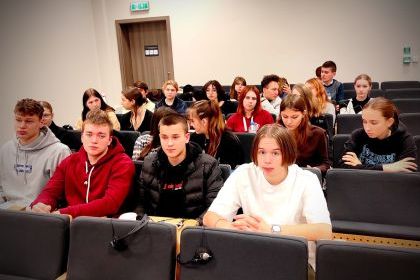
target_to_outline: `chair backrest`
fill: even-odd
[[[67,131],[65,138],[66,136],[66,141],[62,141],[67,143],[72,152],[77,152],[80,148],[82,146],[81,137],[81,131],[79,130],[67,130],[66,133]]]
[[[319,168],[307,167],[303,167],[304,170],[307,170],[315,174],[320,182],[320,183],[322,187],[323,182],[322,177],[322,173]]]
[[[333,231],[336,232],[405,239],[420,240],[420,205],[419,201],[420,193],[420,174],[416,172],[412,173],[388,173],[381,171],[346,169],[331,169],[327,171],[326,179],[327,195],[327,202],[333,226]]]
[[[396,99],[392,100],[397,107],[399,109],[400,113],[419,113],[420,111],[420,98],[418,99],[410,99],[406,98],[404,99]]]
[[[253,133],[235,133],[235,134],[239,139],[243,151],[244,159],[244,163],[248,163],[251,162],[251,150],[253,141],[255,137],[255,134]]]
[[[380,280],[411,279],[420,279],[420,250],[416,249],[357,243],[352,242],[332,241],[323,240],[317,242],[316,257],[316,280],[334,280],[338,279],[343,280],[363,279]]]
[[[113,248],[110,243],[113,238],[113,229],[116,236],[124,236],[134,228],[140,221],[114,220],[103,218],[81,217],[74,220],[71,225],[69,258],[67,274],[68,279],[123,279],[127,280],[134,279],[148,279],[152,280],[161,279],[174,280],[176,235],[176,230],[175,226],[165,223],[153,223],[149,222],[147,225],[127,239],[128,248],[123,251],[119,251]]]
[[[232,171],[231,166],[228,164],[219,164],[219,166],[222,172],[223,181],[226,181],[227,179],[230,175]]]
[[[418,81],[385,81],[381,83],[381,89],[385,90],[390,89],[394,89],[413,88],[420,88],[420,82]]]
[[[214,229],[205,229],[196,227],[183,230],[181,237],[181,245],[180,260],[185,262],[192,259],[199,247],[207,247],[212,253],[213,257],[211,261],[206,264],[188,265],[181,265],[181,280],[199,279],[203,280],[212,279],[224,280],[225,279],[239,279],[244,280],[253,279],[268,279],[272,280],[283,279],[307,279],[307,270],[308,262],[307,244],[305,240],[297,237],[285,237],[263,234],[252,233]]]
[[[399,115],[399,119],[406,127],[408,131],[411,135],[420,135],[420,112],[416,113],[402,113]]]
[[[64,272],[67,261],[67,256],[69,237],[69,226],[70,222],[69,217],[62,215],[41,214],[28,212],[23,212],[4,210],[0,210],[0,279],[56,279]]]
[[[115,131],[114,129],[113,133],[118,139],[123,147],[124,147],[125,153],[131,158],[132,156],[135,142],[140,135],[140,132],[136,131],[125,131],[123,130],[119,131]]]
[[[119,213],[133,212],[136,207],[138,202],[139,192],[140,187],[139,186],[139,180],[143,164],[143,161],[139,161],[135,160],[134,162],[133,160],[135,167],[135,174],[133,178],[132,177],[132,182],[130,190],[119,210]]]
[[[338,164],[343,154],[344,150],[344,145],[346,141],[350,139],[351,135],[349,134],[335,134],[333,138],[333,167],[338,167]]]
[[[407,98],[412,99],[419,99],[420,97],[420,88],[414,88],[412,89],[389,89],[385,91],[385,95],[384,96],[388,99],[392,99],[390,100],[397,99],[403,99]]]
[[[336,118],[337,128],[337,134],[351,134],[355,129],[362,128],[363,126],[362,119],[362,115],[360,114],[338,114]]]
[[[354,90],[354,83],[352,82],[344,82],[343,85],[344,90]],[[379,82],[372,82],[372,89],[379,89]]]

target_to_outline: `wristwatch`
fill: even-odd
[[[273,224],[271,228],[271,232],[274,233],[280,233],[281,231],[281,226],[279,225]]]

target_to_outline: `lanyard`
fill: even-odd
[[[243,117],[243,121],[244,129],[245,132],[248,132],[248,127],[247,126],[245,117]],[[254,122],[253,121],[253,117],[252,115],[250,123]]]

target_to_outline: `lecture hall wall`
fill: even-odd
[[[410,45],[413,55],[420,57],[420,0],[355,0],[351,1],[331,0],[285,0],[281,1],[263,0],[218,0],[206,1],[184,0],[150,0],[150,11],[143,13],[130,13],[129,8],[130,0],[36,0],[0,0],[1,73],[0,78],[2,100],[0,114],[1,129],[0,140],[1,145],[13,136],[13,108],[17,100],[26,97],[50,101],[55,111],[55,120],[58,125],[74,124],[82,111],[81,98],[83,91],[91,86],[106,94],[109,105],[119,108],[121,81],[115,26],[115,20],[146,17],[170,16],[175,79],[182,85],[189,83],[200,86],[210,79],[217,79],[223,84],[230,84],[235,75],[242,75],[251,83],[259,84],[263,74],[275,73],[288,78],[291,83],[303,82],[314,75],[314,69],[324,61],[332,58],[338,65],[337,79],[346,82],[352,81],[355,76],[363,72],[370,74],[375,81],[394,80],[420,80],[420,64],[402,65],[403,46]]]

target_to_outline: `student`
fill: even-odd
[[[133,150],[132,160],[142,160],[151,152],[155,152],[160,146],[159,130],[158,125],[162,117],[171,114],[177,114],[177,112],[172,109],[168,107],[162,106],[155,111],[152,117],[151,124],[151,128],[150,133],[140,135],[135,142]]]
[[[378,97],[370,100],[364,107],[362,111],[363,127],[354,131],[351,136],[351,139],[346,142],[344,147],[345,149],[340,163],[340,167],[347,168],[363,169],[382,170],[386,172],[411,172],[417,170],[416,159],[416,146],[412,136],[408,134],[405,128],[399,125],[398,112],[393,102],[382,97]]]
[[[226,116],[229,114],[234,113],[236,110],[236,105],[233,101],[227,100],[227,97],[223,88],[219,82],[215,80],[210,80],[203,86],[202,90],[206,93],[207,99],[212,101],[219,105],[221,112]]]
[[[99,92],[92,88],[89,88],[84,92],[82,100],[83,104],[82,118],[78,120],[74,129],[81,130],[84,121],[85,121],[87,113],[93,110],[100,109],[106,112],[113,125],[113,129],[120,130],[120,124],[114,110],[111,106],[107,105],[102,96]]]
[[[328,121],[326,115],[318,111],[319,108],[310,88],[303,84],[298,83],[293,86],[292,94],[298,95],[302,97],[305,103],[306,109],[306,113],[308,117],[310,122],[312,125],[320,127],[326,131],[328,135],[329,147],[332,155],[332,140],[334,133],[335,111],[334,107],[334,113],[332,123]]]
[[[143,97],[146,99],[146,109],[152,112],[154,112],[156,106],[157,105],[153,102],[147,97],[148,93],[148,86],[145,82],[138,80],[132,85],[137,88],[138,88]]]
[[[53,120],[54,114],[52,107],[50,103],[46,101],[40,101],[40,103],[44,109],[43,115],[41,120],[44,125],[49,128],[52,132],[61,142],[67,146],[73,151],[77,151],[82,145],[80,138],[68,130],[56,125]]]
[[[279,111],[281,100],[279,96],[280,77],[276,75],[272,74],[273,75],[268,75],[264,76],[261,82],[262,91],[261,98],[261,107],[268,112],[277,116],[279,115]]]
[[[328,95],[329,99],[337,104],[342,100],[344,99],[344,87],[342,83],[334,79],[336,72],[337,68],[335,63],[332,61],[327,61],[322,64],[321,71],[321,79],[326,90]]]
[[[368,75],[364,74],[359,74],[355,79],[354,83],[354,87],[356,94],[356,96],[350,99],[346,100],[342,100],[339,105],[340,105],[340,114],[361,114],[364,106],[368,103],[371,98],[369,96],[372,87],[372,83],[371,79]]]
[[[234,80],[230,89],[230,91],[229,95],[231,100],[236,100],[236,102],[239,98],[239,95],[247,84],[246,85],[246,81],[243,77],[237,76]]]
[[[270,124],[263,127],[259,130],[253,143],[252,152],[252,163],[244,164],[237,168],[229,177],[208,210],[203,220],[205,226],[218,228],[278,234],[279,235],[300,236],[312,241],[320,239],[332,239],[331,223],[327,206],[319,181],[315,175],[309,171],[303,170],[294,164],[297,156],[297,150],[295,142],[288,131],[277,124]],[[314,244],[310,241],[310,262],[314,268]],[[240,216],[236,214],[240,207],[244,211]]]
[[[207,100],[203,100],[195,102],[188,110],[188,114],[190,123],[195,130],[195,133],[191,134],[191,141],[198,143],[206,153],[216,158],[221,164],[229,164],[233,169],[238,165],[244,163],[243,154],[241,144],[237,136],[228,130],[226,130],[224,121],[218,105],[211,101]]]
[[[280,99],[284,98],[286,95],[291,93],[291,89],[289,84],[286,78],[282,77],[280,77],[279,80],[279,95]]]
[[[269,112],[263,109],[260,100],[260,95],[257,87],[253,86],[246,86],[240,96],[239,101],[237,112],[228,118],[226,125],[228,128],[235,132],[250,132],[254,133],[261,127],[266,124],[274,123],[273,116]],[[250,126],[252,122],[253,126]]]
[[[316,76],[319,81],[322,81],[321,76],[322,66],[318,66],[315,71]]]
[[[335,123],[335,119],[336,113],[335,107],[328,98],[326,91],[324,87],[318,78],[312,78],[306,81],[305,86],[308,87],[312,94],[313,108],[313,112],[315,117],[319,117],[326,114],[331,114],[333,117],[333,123]]]
[[[157,152],[149,155],[145,158],[140,177],[140,189],[139,204],[136,210],[137,214],[144,214],[169,217],[178,217],[201,220],[205,212],[219,191],[223,184],[222,173],[219,167],[216,159],[202,152],[196,143],[189,143],[189,137],[187,120],[182,115],[167,115],[160,120],[159,125],[159,132],[161,147]]]
[[[158,103],[157,102],[156,108],[158,108],[164,106],[169,107],[179,113],[184,115],[186,112],[187,106],[185,102],[178,97],[176,96],[179,88],[177,82],[173,80],[168,80],[163,84],[162,88],[165,98],[163,99]]]
[[[330,161],[328,157],[327,135],[324,129],[310,124],[308,115],[304,99],[301,96],[294,94],[287,96],[282,102],[280,109],[279,123],[287,128],[297,143],[298,151],[296,160],[296,164],[302,167],[314,167],[320,169],[324,175],[330,167]]]
[[[182,88],[183,92],[183,93],[178,96],[178,97],[184,101],[195,101],[194,98],[194,89],[192,85],[188,84]]]
[[[5,209],[9,208],[16,209],[23,209],[28,206],[40,192],[48,180],[50,179],[59,163],[70,154],[70,149],[59,141],[50,130],[46,127],[42,121],[43,113],[44,109],[40,103],[32,99],[23,99],[18,101],[14,108],[16,137],[3,145],[0,151],[0,208]]]
[[[147,100],[136,87],[130,87],[123,91],[122,90],[121,101],[121,105],[127,110],[131,110],[127,113],[122,115],[120,120],[121,130],[136,131],[142,132],[145,131],[150,131],[151,120],[153,115],[153,113],[146,108]]]
[[[67,214],[74,218],[80,216],[95,216],[99,217],[116,215],[129,191],[134,173],[134,165],[131,160],[124,152],[123,148],[116,138],[112,136],[112,124],[106,113],[101,110],[95,110],[88,113],[82,127],[82,137],[83,147],[77,152],[66,158],[57,168],[54,174],[37,198],[33,201],[28,210],[43,213]],[[59,203],[64,200],[65,204],[61,207]]]

